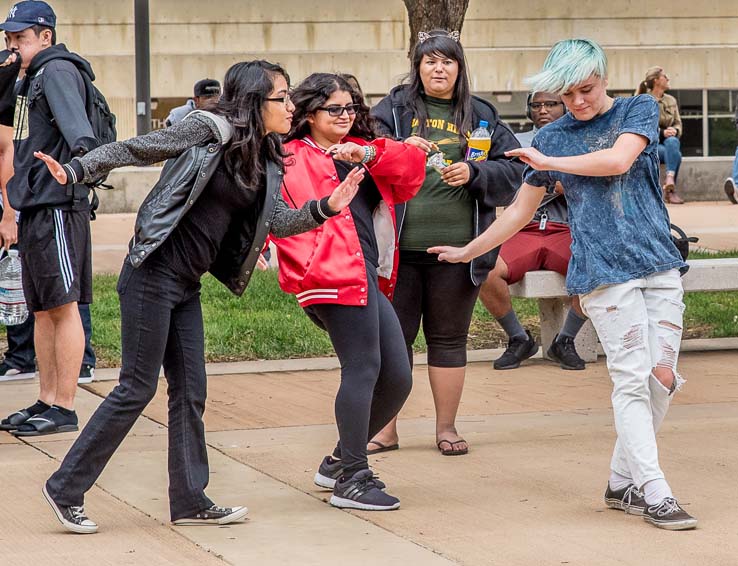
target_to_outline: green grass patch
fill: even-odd
[[[206,356],[208,361],[227,361],[326,356],[333,353],[327,334],[315,326],[302,311],[293,297],[285,294],[279,289],[276,271],[256,272],[243,298],[236,297],[210,275],[203,277],[202,301],[206,340]],[[704,338],[738,336],[738,293],[728,292],[688,293],[685,298],[685,338]],[[120,319],[118,298],[115,289],[117,277],[108,275],[96,275],[94,281],[95,301],[92,306],[93,326],[93,343],[96,349],[100,366],[117,366],[120,362]],[[470,331],[469,349],[491,348],[504,346],[508,340],[497,323],[478,302],[476,306]],[[536,300],[513,298],[514,307],[522,323],[535,335],[539,335],[538,307]],[[425,350],[425,341],[421,331],[414,349],[420,353]],[[695,254],[695,259],[703,257],[738,257],[738,252],[731,255]]]

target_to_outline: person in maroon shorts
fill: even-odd
[[[503,355],[494,362],[494,368],[500,370],[517,368],[522,361],[532,356],[539,349],[536,341],[520,323],[513,309],[508,286],[522,279],[527,272],[535,270],[553,270],[565,276],[571,254],[571,239],[566,201],[563,195],[564,189],[558,182],[556,187],[551,187],[531,222],[502,246],[496,265],[481,288],[479,297],[489,312],[497,319],[509,338],[508,346]],[[578,296],[573,296],[571,307],[564,324],[547,353],[548,357],[559,362],[563,369],[576,370],[584,369],[585,363],[576,352],[574,338],[586,320],[579,305]],[[534,123],[534,130],[516,135],[522,147],[529,147],[536,131],[564,115],[565,108],[559,96],[546,93],[536,93],[527,100],[527,115]]]

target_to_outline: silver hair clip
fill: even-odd
[[[432,37],[443,37],[443,35],[437,34],[432,35],[427,32],[420,31],[418,34],[418,42],[422,44],[423,42]],[[460,32],[458,31],[447,32],[447,37],[458,43],[460,40]]]

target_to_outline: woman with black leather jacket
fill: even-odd
[[[123,142],[111,143],[63,165],[39,153],[59,183],[93,181],[118,166],[149,164],[168,158],[160,179],[139,209],[135,233],[117,285],[121,306],[122,364],[118,385],[97,409],[58,469],[44,486],[44,495],[64,527],[76,533],[96,533],[97,525],[84,515],[83,498],[156,391],[159,369],[163,365],[169,394],[169,493],[171,520],[176,524],[225,524],[240,520],[247,512],[246,507],[218,507],[205,494],[209,473],[202,418],[206,396],[203,323],[200,302],[200,277],[210,270],[236,294],[242,294],[269,231],[283,237],[309,230],[325,221],[317,209],[338,211],[350,203],[364,174],[356,169],[323,202],[309,201],[299,210],[290,209],[280,198],[282,160],[285,156],[279,136],[290,131],[293,107],[288,94],[288,76],[281,67],[260,60],[235,64],[225,75],[223,97],[207,112],[197,112],[172,127]]]
[[[414,199],[396,207],[400,237],[400,264],[393,304],[403,329],[409,356],[422,320],[428,355],[428,371],[436,409],[436,445],[443,455],[467,454],[468,444],[456,431],[455,420],[461,397],[465,376],[467,335],[480,285],[496,262],[497,249],[467,264],[442,264],[425,250],[441,237],[467,243],[494,221],[496,207],[510,204],[521,181],[523,165],[504,156],[504,151],[520,147],[518,141],[490,103],[471,95],[464,54],[457,32],[434,30],[421,33],[413,53],[408,84],[396,88],[373,108],[372,114],[388,134],[422,149],[429,155],[425,182]],[[491,134],[491,146],[485,160],[465,160],[468,135],[485,120]],[[395,420],[369,442],[369,454],[396,448],[399,444]]]

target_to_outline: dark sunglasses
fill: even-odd
[[[547,101],[543,102],[530,102],[529,107],[533,110],[540,110],[544,105],[546,109],[552,109],[559,105],[563,104],[563,102],[558,101]]]
[[[342,115],[344,111],[350,116],[355,115],[358,111],[361,105],[357,104],[351,104],[344,106],[337,106],[339,105],[324,107],[319,107],[315,110],[322,110],[327,112],[330,116],[334,117],[338,117]]]

